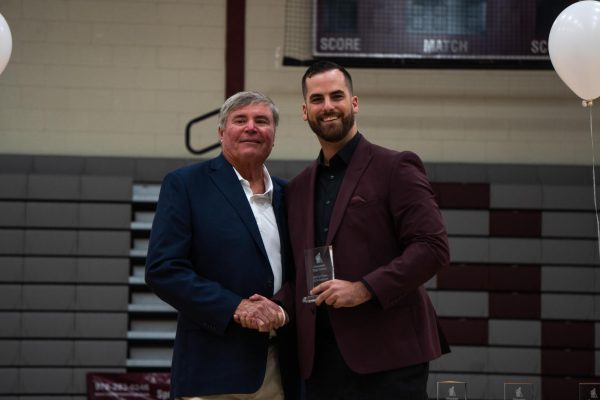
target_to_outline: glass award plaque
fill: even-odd
[[[307,282],[307,286],[309,293],[301,300],[305,303],[312,303],[316,301],[317,296],[310,294],[310,290],[319,285],[319,284],[328,280],[334,279],[334,271],[332,246],[323,246],[310,249],[306,249],[304,253],[305,257],[305,269]]]
[[[600,381],[595,383],[579,383],[579,400],[596,400],[600,399]]]
[[[518,382],[504,382],[504,400],[534,400],[534,387],[533,383],[525,382],[520,383]]]
[[[458,381],[438,381],[436,386],[437,400],[467,400],[467,386],[466,382]]]

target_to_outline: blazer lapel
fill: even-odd
[[[222,155],[212,160],[210,177],[215,185],[238,214],[243,223],[260,249],[265,258],[269,260],[255,219],[253,213],[239,180],[232,167]]]
[[[313,248],[315,245],[315,227],[314,223],[315,217],[315,193],[317,169],[317,163],[315,160],[311,166],[307,177],[308,181],[308,185],[301,185],[299,186],[308,188],[304,194],[305,198],[300,212],[296,214],[298,219],[303,220],[306,227],[305,236],[305,244],[304,249]]]
[[[272,176],[273,188],[273,195],[272,204],[274,213],[276,220],[279,233],[282,268],[283,280],[285,282],[288,278],[288,274],[287,267],[289,263],[288,260],[290,256],[288,253],[289,243],[287,224],[283,196],[283,189],[276,180]]]
[[[340,225],[349,202],[361,177],[369,163],[372,157],[372,155],[369,147],[370,143],[363,137],[358,144],[351,159],[346,171],[333,209],[328,231],[326,243],[331,244]]]

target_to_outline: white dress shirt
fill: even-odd
[[[242,186],[250,205],[260,232],[261,237],[273,272],[274,281],[273,288],[273,294],[278,292],[282,285],[282,269],[280,239],[279,232],[272,204],[273,186],[271,178],[266,167],[263,165],[265,193],[259,194],[254,194],[251,189],[249,181],[243,178],[238,171],[234,168],[234,170]]]

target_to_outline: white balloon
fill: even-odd
[[[600,2],[591,0],[585,0],[574,3],[561,12],[554,22],[550,31],[548,42],[549,55],[553,66],[559,76],[568,87],[578,96],[584,100],[592,100],[600,96]]]
[[[1,13],[0,16],[0,74],[3,72],[9,60],[12,50],[12,38],[10,30],[8,25]]]

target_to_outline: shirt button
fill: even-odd
[[[328,232],[328,228],[327,227],[323,229],[323,232]]]
[[[327,205],[328,205],[332,202],[330,200],[326,200],[325,203]]]
[[[334,175],[330,175],[329,179],[330,177],[330,180],[334,180],[335,178],[335,176]]]

